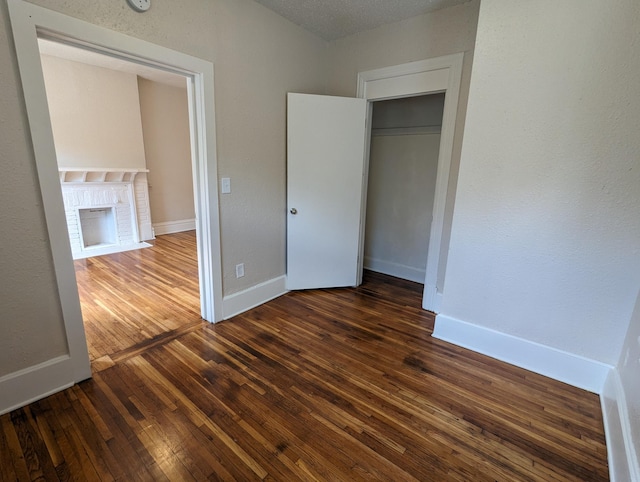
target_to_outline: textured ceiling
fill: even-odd
[[[256,0],[256,1],[302,27],[329,41],[414,16],[440,9],[464,3],[470,0]]]
[[[329,41],[414,16],[467,2],[471,0],[255,0],[261,4],[305,29]],[[147,79],[175,86],[185,87],[184,77],[148,67],[50,41],[39,39],[39,45],[42,54],[54,56],[111,69],[135,74]]]

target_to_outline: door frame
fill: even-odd
[[[181,75],[187,78],[195,204],[201,312],[203,318],[211,322],[222,320],[222,289],[219,204],[218,200],[213,63],[138,39],[19,0],[8,0],[9,11],[41,193],[69,353],[70,368],[75,382],[91,377],[86,340],[63,204],[55,150],[37,39],[41,37]]]
[[[363,178],[363,196],[360,228],[359,265],[359,283],[361,282],[364,259],[364,246],[367,192],[373,102],[384,100],[445,92],[445,98],[432,218],[422,304],[423,308],[438,313],[442,297],[442,280],[437,279],[442,264],[446,268],[447,255],[443,245],[443,238],[446,230],[450,231],[451,227],[445,223],[446,203],[448,195],[455,129],[464,53],[450,55],[362,72],[358,73],[357,96],[368,100],[365,157],[365,174]]]

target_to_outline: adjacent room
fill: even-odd
[[[114,358],[145,343],[201,323],[197,271],[197,258],[187,82],[185,77],[49,40],[38,39],[67,226],[81,302],[90,360],[94,368],[111,365]]]
[[[0,281],[0,480],[639,480],[640,410],[640,144],[640,4],[632,0],[614,2],[485,0],[425,2],[226,0],[149,1],[9,0],[0,5],[0,123],[1,185]],[[348,160],[321,158],[343,144],[309,133],[301,145],[320,157],[307,167],[302,193],[317,196],[309,207],[292,194],[292,150],[291,98],[344,105],[344,116],[328,123],[357,154],[358,169],[346,170]],[[310,213],[351,216],[341,232],[304,228],[292,255],[291,235]],[[106,87],[86,83],[104,69],[118,84],[113,93],[135,97],[108,127],[102,124],[119,104]],[[61,48],[108,56],[111,67],[39,50],[38,38]],[[71,115],[88,93],[107,110],[80,123]],[[294,286],[324,271],[347,271],[344,281],[325,286]],[[116,60],[180,77],[181,87],[113,64]],[[344,163],[344,175],[327,175],[316,168]],[[347,126],[347,112],[360,127]],[[74,71],[75,80],[56,76]]]

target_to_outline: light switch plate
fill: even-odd
[[[221,190],[222,194],[226,194],[231,193],[231,183],[230,178],[222,178],[221,181]]]

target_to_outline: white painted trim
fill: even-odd
[[[407,92],[417,95],[441,91],[447,89],[449,73],[447,68],[441,69],[429,69],[418,72],[406,73],[390,77],[376,78],[369,77],[366,81],[365,86],[367,98],[379,100],[405,97]]]
[[[223,320],[222,283],[222,262],[218,192],[214,90],[214,79],[213,64],[197,59],[202,65],[198,73],[188,78],[188,101],[190,121],[190,133],[192,160],[192,172],[194,180],[194,192],[198,265],[200,285],[201,314],[204,320],[215,322]]]
[[[634,451],[638,441],[633,440],[631,425],[631,415],[628,409],[624,388],[617,369],[612,369],[607,378],[601,397],[601,401],[609,465],[610,479],[613,482],[640,481],[640,467],[638,458]]]
[[[72,386],[76,381],[73,376],[74,372],[71,358],[67,355],[63,355],[20,371],[6,375],[0,378],[0,415],[21,407]]]
[[[443,293],[441,292],[437,292],[437,290],[435,286],[433,288],[436,293],[435,298],[435,306],[433,311],[438,314],[442,305],[443,297]]]
[[[446,204],[453,151],[453,147],[464,52],[450,55],[362,72],[358,74],[357,96],[369,100],[368,118],[367,145],[371,135],[371,101],[441,92],[446,92],[443,115],[431,230],[429,238],[428,255],[424,285],[423,308],[436,312],[440,309],[437,295],[442,294],[442,287],[438,287],[438,273],[441,260],[446,260],[446,253],[442,253],[442,240],[444,236]],[[364,257],[364,236],[366,213],[366,192],[369,157],[369,149],[365,153],[365,176],[363,180],[363,202],[361,222],[360,259],[362,264]],[[370,91],[369,86],[376,86]]]
[[[181,232],[195,230],[196,228],[196,219],[185,219],[183,220],[170,221],[164,222],[154,223],[153,226],[154,233],[156,236]]]
[[[365,131],[364,148],[363,171],[363,179],[361,189],[361,203],[360,226],[357,266],[356,286],[362,285],[363,280],[363,275],[366,223],[366,214],[368,194],[368,189],[369,171],[372,131],[373,106],[372,102],[367,102],[366,110]],[[358,97],[361,97],[360,78],[360,73],[358,79]]]
[[[424,283],[425,274],[425,270],[384,260],[368,257],[370,256],[365,256],[364,261],[364,268],[376,272],[385,274],[399,278],[408,280],[420,283]]]
[[[365,92],[367,81],[382,79],[397,77],[435,70],[450,68],[454,64],[459,60],[461,61],[463,57],[463,52],[449,55],[422,60],[361,72],[358,75],[358,97],[363,97],[360,94]]]
[[[286,277],[284,275],[259,284],[244,290],[224,297],[223,302],[224,320],[228,319],[287,293],[286,284]]]
[[[431,311],[437,314],[440,310],[442,304],[443,294],[437,290],[436,285],[425,285],[423,295],[422,308],[426,310]]]
[[[480,353],[588,391],[598,394],[602,392],[606,378],[612,366],[582,357],[537,343],[459,320],[443,315],[437,315],[435,323],[433,337],[473,350]]]
[[[147,173],[150,171],[147,169],[135,168],[126,168],[104,167],[100,168],[92,167],[59,167],[59,172],[95,173],[104,173],[105,175],[111,173]],[[120,180],[119,182],[129,182]],[[105,182],[104,180],[101,182]]]
[[[90,364],[68,234],[54,145],[37,40],[36,28],[41,25],[48,25],[48,20],[41,17],[41,13],[49,11],[19,0],[8,0],[8,4],[15,46],[23,89],[43,204],[62,313],[71,363],[68,367],[73,374],[72,381],[79,381],[91,377]],[[25,391],[35,387],[27,386]],[[43,385],[42,392],[48,391]],[[32,380],[26,376],[25,381]]]
[[[640,481],[640,462],[634,448],[639,446],[635,443],[640,441],[633,441],[633,432],[631,426],[631,414],[628,408],[626,394],[621,379],[617,370],[613,370],[613,375],[615,383],[620,421],[622,428],[624,443],[626,457],[629,465],[629,471],[631,475],[631,480],[636,481]]]

